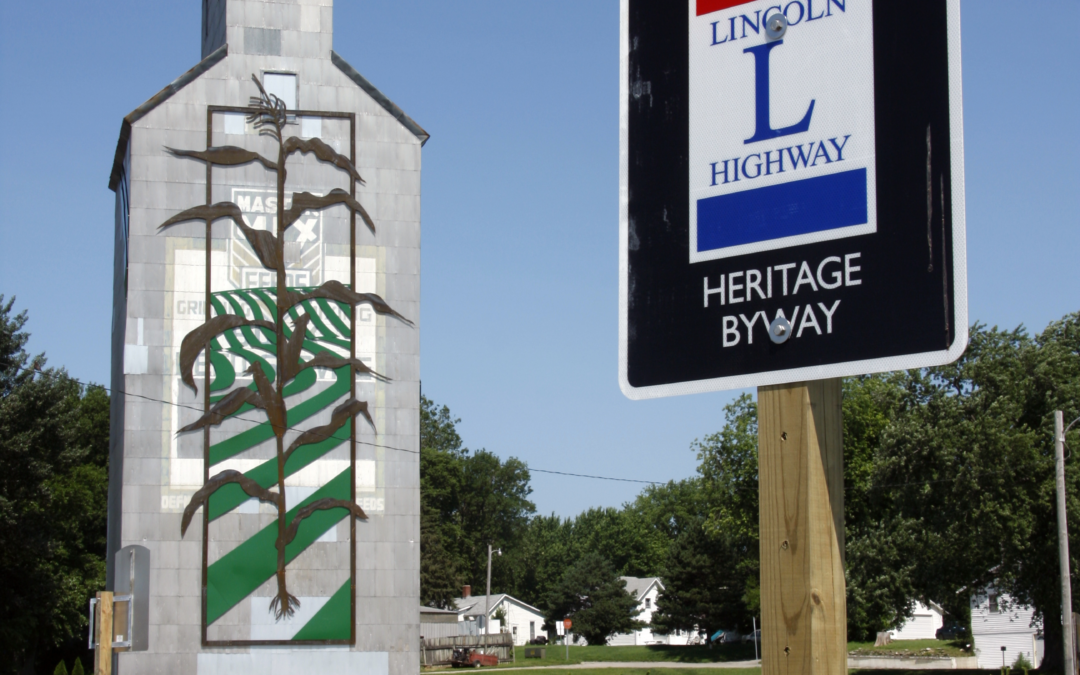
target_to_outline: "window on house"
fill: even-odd
[[[990,590],[988,594],[989,606],[989,612],[995,614],[1000,613],[999,598],[999,593],[995,590]]]
[[[516,642],[517,634],[517,629],[518,629],[517,625],[513,625],[515,626],[512,626],[512,633],[515,640]]]
[[[297,110],[298,107],[297,78],[296,74],[288,73],[282,73],[266,72],[263,76],[263,86],[267,93],[275,95],[285,103],[287,109],[291,112]]]
[[[534,639],[535,639],[536,635],[535,634],[535,621],[530,621],[529,623],[529,627],[530,641]]]
[[[650,610],[651,606],[651,599],[646,597],[645,602],[645,608]]]

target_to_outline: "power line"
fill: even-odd
[[[127,397],[136,398],[202,413],[202,409],[193,406],[110,388],[103,385],[86,383],[73,377],[67,377],[83,387],[99,387],[105,391]],[[590,479],[657,485],[664,484],[660,482],[580,474],[534,468],[526,464],[526,468],[532,472],[551,474]],[[356,443],[383,449],[399,451],[419,455],[420,451],[358,440]],[[14,364],[9,364],[20,370],[45,375],[49,374],[40,369],[24,367]],[[235,415],[228,418],[260,425],[266,422]],[[345,441],[352,439],[344,438],[331,434],[322,434],[324,438]],[[312,431],[289,426],[285,429],[300,432]]]
[[[844,491],[874,491],[884,489],[956,482],[967,479],[1008,473],[1008,470],[975,473],[952,478],[879,485],[871,485],[866,487],[844,486]],[[665,485],[665,482],[611,477],[557,471],[535,468],[525,463],[526,468],[532,472],[579,478],[650,485]],[[69,379],[84,387],[98,387],[108,392],[203,413],[201,408],[147,396],[109,388],[102,385],[84,382],[68,375]],[[364,441],[357,439],[355,443],[367,446],[419,455],[420,451]],[[45,375],[49,374],[38,368],[28,368],[11,363],[10,365],[20,370]],[[266,422],[238,416],[232,416],[228,418],[260,425]],[[352,440],[331,434],[322,434],[325,439],[334,439],[342,442]],[[744,487],[732,486],[728,488],[740,491],[757,491],[757,487]],[[287,430],[302,432],[313,431],[286,426]]]

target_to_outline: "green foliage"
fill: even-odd
[[[62,659],[57,665],[53,671],[53,675],[68,675],[68,671],[66,665]]]
[[[70,675],[84,675],[84,670],[81,659],[76,658],[73,666]]]
[[[710,635],[717,630],[737,628],[750,632],[751,620],[744,597],[757,587],[755,576],[752,581],[745,572],[746,567],[743,563],[758,553],[747,549],[747,539],[707,530],[703,524],[687,529],[673,542],[663,576],[664,589],[660,592],[652,618],[653,630],[660,633],[671,633],[678,629],[692,632],[698,630]]]
[[[901,393],[897,415],[884,434],[875,464],[875,484],[890,488],[878,490],[876,509],[910,523],[915,536],[910,553],[915,564],[913,584],[925,596],[947,599],[962,588],[977,588],[991,581],[1019,602],[1033,606],[1044,625],[1047,658],[1042,668],[1061,669],[1061,603],[1056,550],[1056,510],[1054,504],[1053,410],[1062,409],[1068,422],[1080,413],[1080,314],[1070,314],[1033,338],[1022,328],[1010,331],[974,326],[967,352],[955,364],[902,374],[899,381]],[[1080,473],[1067,462],[1066,478],[1071,531],[1078,525]]]
[[[521,554],[521,543],[535,509],[530,499],[529,473],[524,463],[514,457],[504,460],[486,450],[472,451],[464,447],[455,426],[460,420],[453,417],[446,406],[439,407],[425,397],[421,402],[421,601],[425,604],[448,608],[455,597],[461,597],[461,585],[468,584],[482,590],[486,582],[487,544],[503,549],[508,555],[493,560],[492,592],[515,592],[515,565]]]
[[[1012,670],[1021,670],[1026,671],[1034,668],[1033,664],[1027,660],[1023,652],[1019,652],[1011,667]]]
[[[29,662],[81,637],[86,627],[86,603],[93,593],[103,588],[106,523],[109,397],[100,387],[83,388],[61,369],[46,368],[44,355],[30,358],[23,349],[30,335],[24,331],[26,312],[11,317],[11,301],[4,305],[0,296],[0,588],[0,615],[19,619],[0,621],[0,644],[13,666]]]
[[[1053,410],[1064,410],[1067,423],[1080,415],[1080,314],[1070,314],[1033,337],[1021,328],[1009,331],[973,326],[968,351],[954,364],[922,370],[849,378],[844,382],[845,530],[848,626],[851,639],[869,639],[910,617],[916,600],[940,602],[954,621],[969,622],[969,591],[994,580],[1017,601],[1035,606],[1046,635],[1047,667],[1060,669],[1060,588],[1057,572],[1052,421]],[[703,626],[742,629],[759,610],[758,551],[757,418],[754,399],[744,394],[725,408],[725,427],[691,445],[700,460],[696,477],[647,488],[620,509],[591,509],[574,518],[528,517],[524,533],[495,566],[498,588],[540,607],[561,588],[567,564],[582,562],[592,551],[603,551],[616,575],[662,576],[666,589],[653,616],[654,630]],[[1070,532],[1080,532],[1080,467],[1067,461],[1066,475]],[[464,471],[456,469],[428,482],[433,502],[464,487]],[[466,456],[458,436],[434,427],[446,440],[447,455]],[[421,460],[430,470],[455,467],[442,455]],[[1071,448],[1080,447],[1080,434],[1075,428],[1067,439]],[[445,424],[453,420],[444,408],[431,416]],[[474,569],[481,570],[486,556],[472,555]],[[475,571],[462,578],[483,579]],[[463,525],[453,536],[466,537]]]
[[[573,618],[573,632],[585,638],[590,645],[604,645],[613,634],[631,632],[644,624],[634,618],[638,613],[636,599],[627,592],[625,582],[621,580],[612,564],[597,552],[591,552],[581,557],[565,571],[557,586],[549,593],[544,604],[547,608],[545,614],[548,624],[564,618]]]
[[[500,622],[502,632],[509,632],[509,627],[507,624],[508,615],[505,606],[501,605],[492,613],[492,619]]]

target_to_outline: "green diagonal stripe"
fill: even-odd
[[[290,476],[307,466],[351,438],[352,420],[349,420],[345,425],[328,438],[318,443],[304,446],[295,450],[285,467],[285,475]],[[210,499],[209,518],[213,520],[227,513],[250,498],[238,484],[228,484],[217,491]],[[267,489],[277,483],[277,458],[269,460],[244,474]]]
[[[292,639],[297,640],[346,640],[350,639],[351,615],[352,578],[350,578],[335,592],[327,602],[300,630]]]
[[[206,609],[207,625],[211,624],[276,574],[278,525],[276,521],[207,567]],[[345,508],[335,508],[316,512],[302,522],[296,537],[286,548],[286,563],[290,562],[328,530],[349,515]],[[291,522],[299,508],[319,499],[328,498],[350,500],[352,471],[348,468],[308,498],[287,512],[286,521]]]
[[[323,391],[304,402],[288,410],[288,421],[290,426],[295,426],[327,407],[350,391],[349,375],[352,366],[345,366],[335,370],[337,377],[336,382]],[[212,445],[210,451],[210,465],[219,463],[274,437],[273,429],[267,422],[250,429],[219,443]],[[307,369],[303,373],[314,373],[314,369]]]

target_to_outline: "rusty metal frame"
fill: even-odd
[[[288,646],[313,645],[341,645],[356,646],[356,518],[350,517],[350,637],[346,640],[208,640],[207,610],[209,509],[202,508],[202,531],[201,646],[206,647]],[[350,162],[356,163],[356,113],[298,110],[291,113],[297,117],[315,117],[350,120]],[[241,113],[248,115],[259,112],[256,107],[208,105],[206,115],[206,148],[213,147],[213,114],[218,113]],[[212,224],[207,221],[205,235],[205,287],[204,292],[205,322],[211,319],[211,233]],[[356,290],[356,213],[350,209],[350,287]],[[350,434],[350,501],[356,504],[356,424],[353,423]],[[203,485],[209,481],[210,424],[203,428]],[[210,378],[209,357],[204,371],[203,398],[204,414],[210,410]],[[356,310],[350,311],[350,358],[356,359]],[[206,206],[212,205],[212,164],[206,161]],[[356,399],[356,378],[353,372],[350,382],[350,398]],[[356,180],[350,180],[350,197],[356,198]]]

